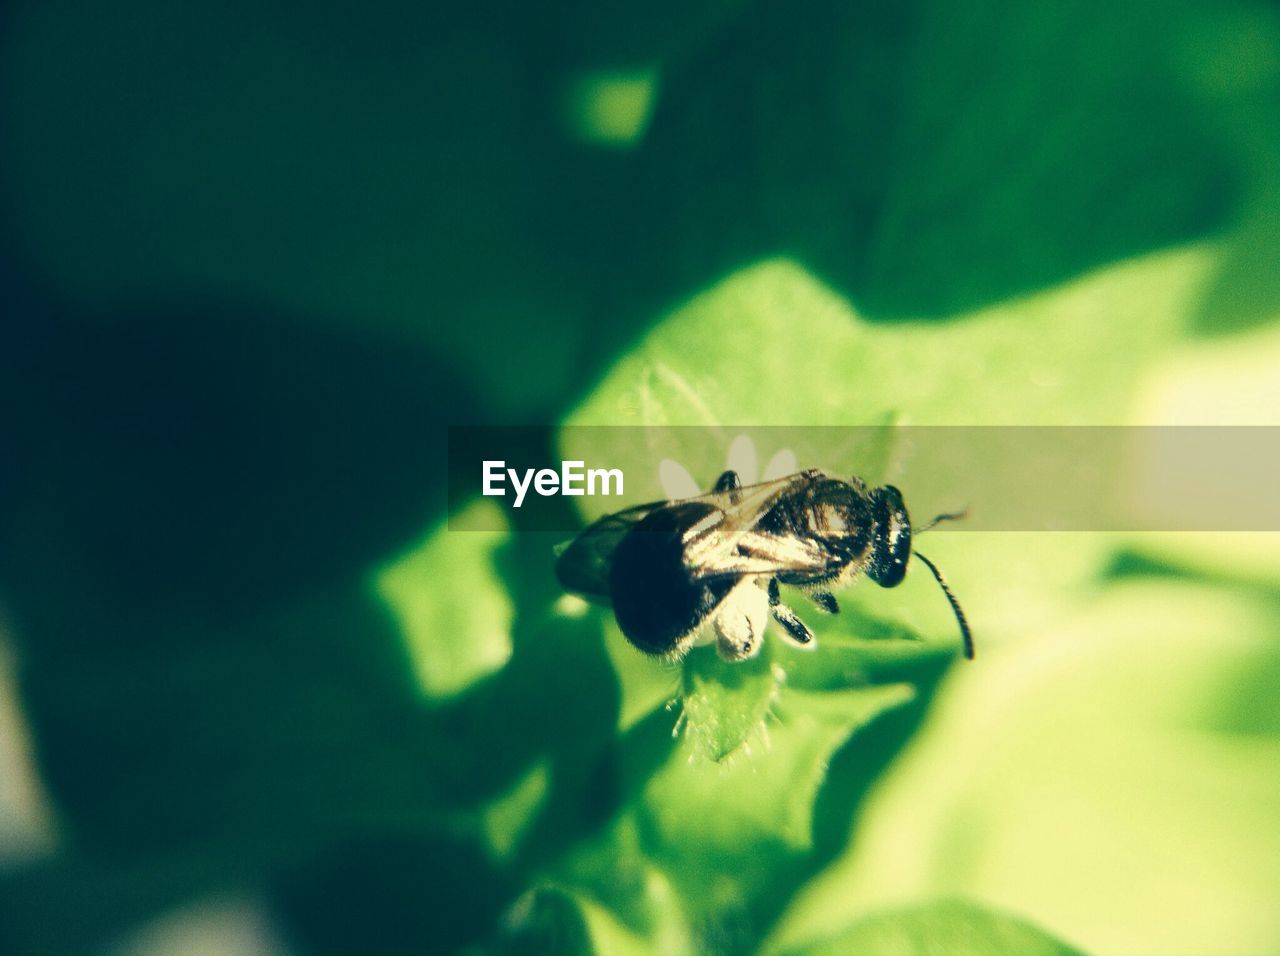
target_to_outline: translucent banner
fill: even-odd
[[[948,427],[885,425],[837,427],[456,427],[449,430],[450,530],[522,530],[574,532],[589,520],[642,503],[682,498],[709,491],[724,471],[734,469],[746,485],[813,468],[845,480],[858,477],[871,486],[891,484],[900,489],[915,521],[922,523],[938,512],[968,511],[966,520],[947,525],[950,531],[1280,531],[1280,427],[1128,427],[1016,426]],[[468,509],[465,519],[457,516],[475,498],[493,502],[496,508]]]

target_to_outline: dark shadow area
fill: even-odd
[[[184,903],[196,888],[217,891],[230,886],[227,867],[184,855],[125,864],[115,861],[63,854],[57,859],[5,872],[0,880],[0,951],[17,956],[43,956],[50,953],[106,952],[109,943],[132,929],[142,919]]]
[[[444,422],[480,414],[465,386],[428,356],[367,339],[344,337],[300,316],[192,293],[183,300],[104,316],[75,312],[17,273],[4,276],[11,311],[0,333],[0,378],[5,396],[2,574],[20,672],[22,700],[42,778],[55,807],[62,850],[53,860],[4,873],[6,952],[86,951],[198,893],[259,883],[275,870],[351,832],[397,822],[413,832],[437,820],[447,795],[431,759],[434,739],[398,633],[367,592],[364,575],[417,535],[444,506]]]
[[[358,837],[344,850],[327,850],[324,866],[295,869],[303,875],[301,887],[288,873],[276,879],[277,912],[306,952],[331,952],[337,943],[388,952],[449,951],[492,932],[495,918],[530,874],[550,864],[574,842],[588,838],[614,816],[624,793],[614,742],[619,696],[617,680],[602,643],[598,618],[553,618],[549,608],[560,592],[552,573],[552,545],[559,536],[522,531],[514,535],[496,559],[516,607],[512,657],[499,673],[477,684],[458,700],[430,708],[421,722],[423,742],[418,773],[431,784],[416,791],[452,820],[478,825],[477,810],[506,794],[539,762],[547,768],[548,789],[517,840],[515,859],[501,869],[468,843],[454,859],[435,843],[423,846],[414,836],[413,821],[422,815],[406,805],[380,816],[384,823],[400,822],[404,828],[371,843]],[[407,873],[439,871],[435,880],[405,882]],[[365,899],[381,900],[365,907],[352,903]],[[548,451],[530,448],[527,453],[536,457]]]
[[[1197,581],[1246,593],[1265,602],[1273,602],[1280,598],[1274,585],[1261,576],[1193,568],[1137,551],[1120,549],[1101,572],[1103,580],[1113,581],[1131,578],[1167,578]]]
[[[1239,212],[1241,162],[1218,134],[1212,113],[1188,93],[1176,67],[1180,45],[1202,14],[1192,3],[1164,7],[1158,24],[1132,10],[1090,0],[1047,8],[993,0],[961,10],[928,3],[876,7],[825,2],[795,8],[756,3],[664,79],[659,105],[638,162],[633,260],[645,257],[644,291],[664,290],[657,301],[671,302],[762,256],[793,255],[875,319],[947,316],[1056,283],[1106,263],[1214,232]]]
[[[1280,258],[1280,164],[1273,158],[1280,154],[1280,134],[1273,124],[1262,125],[1247,113],[1238,120],[1243,126],[1277,139],[1256,150],[1264,156],[1265,167],[1255,173],[1255,193],[1250,196],[1245,223],[1227,244],[1222,266],[1197,309],[1192,330],[1203,336],[1228,336],[1276,321],[1280,313],[1280,271],[1273,266]],[[1278,78],[1263,100],[1264,108],[1272,114],[1280,113],[1280,82]]]
[[[1137,552],[1122,549],[1117,551],[1101,572],[1101,578],[1108,580],[1115,580],[1138,577],[1171,578],[1189,577],[1188,572],[1171,564]]]
[[[10,32],[18,84],[5,131],[11,161],[3,204],[38,270],[83,299],[138,296],[205,283],[238,296],[365,327],[375,337],[419,343],[464,378],[505,421],[551,421],[665,309],[761,257],[794,256],[871,318],[942,317],[1051,284],[1111,261],[1217,231],[1236,215],[1244,147],[1216,127],[1214,101],[1191,94],[1178,70],[1178,45],[1207,16],[1192,4],[1173,4],[1160,24],[1096,0],[1047,9],[994,0],[959,12],[924,2],[886,7],[818,1],[800,7],[708,0],[664,18],[662,9],[563,3],[536,11],[515,3],[400,5],[358,16],[329,4],[302,18],[274,4],[244,16],[210,3],[179,13],[152,0],[132,0],[113,15],[68,22],[32,7]],[[653,68],[656,111],[636,151],[576,142],[565,119],[565,91],[584,70]],[[1242,104],[1232,122],[1261,121],[1265,103]]]
[[[17,410],[7,424],[20,482],[5,541],[9,580],[20,597],[41,591],[41,582],[71,583],[53,568],[76,563],[86,595],[159,614],[178,610],[224,621],[343,579],[406,541],[444,507],[444,424],[479,414],[463,383],[431,357],[385,343],[327,333],[315,323],[237,301],[213,301],[194,293],[186,300],[107,316],[18,318],[5,335],[5,376]]]
[[[509,883],[486,876],[478,883],[449,882],[458,906],[399,880],[426,872],[447,872],[457,840],[422,836],[506,791],[537,759],[548,759],[552,787],[530,860],[544,860],[612,816],[619,798],[616,768],[607,754],[617,716],[617,685],[594,619],[549,622],[547,608],[558,594],[548,535],[516,534],[502,564],[518,611],[511,664],[455,704],[430,710],[421,697],[399,632],[368,589],[366,574],[437,520],[444,505],[444,423],[480,414],[455,378],[413,352],[301,330],[302,322],[238,303],[150,310],[106,318],[60,314],[33,293],[27,313],[4,330],[3,380],[15,399],[4,435],[19,467],[4,503],[3,576],[21,670],[21,690],[43,780],[56,807],[65,851],[50,862],[4,874],[5,930],[14,953],[89,949],[200,893],[270,882],[289,935],[320,952],[326,939],[377,940],[407,952],[432,939],[458,943],[474,937],[508,900]],[[452,865],[481,859],[473,840]],[[383,904],[348,908],[355,896]]]
[[[562,592],[553,572],[553,547],[564,535],[520,530],[517,517],[517,531],[498,560],[516,602],[517,618],[513,631],[514,657],[491,684],[469,697],[451,719],[493,728],[486,736],[501,744],[484,758],[496,767],[515,766],[524,769],[535,759],[546,758],[550,771],[550,788],[519,849],[520,865],[532,871],[563,852],[569,841],[588,837],[613,817],[623,796],[621,773],[616,761],[616,727],[621,698],[617,676],[605,648],[598,615],[573,618],[552,615],[550,607]],[[557,500],[566,511],[572,510],[563,497]]]
[[[176,614],[159,622],[143,613],[83,617],[86,606],[40,607],[14,600],[24,704],[43,780],[57,811],[61,851],[50,863],[7,871],[3,878],[4,920],[15,952],[86,951],[164,908],[202,893],[260,883],[275,870],[352,833],[393,824],[415,833],[439,819],[445,798],[432,762],[434,745],[398,635],[358,585],[226,628],[210,628]]]
[[[0,176],[0,204],[30,262],[52,287],[82,303],[153,302],[160,291],[217,289],[365,335],[428,351],[484,394],[489,407],[511,420],[551,421],[576,382],[586,317],[602,309],[597,278],[607,246],[598,237],[619,231],[607,200],[619,192],[617,154],[571,141],[561,122],[559,97],[573,65],[559,27],[575,4],[536,9],[514,2],[391,4],[374,12],[324,2],[300,13],[290,5],[197,2],[177,8],[152,0],[124,0],[111,6],[19,4],[3,37],[7,93],[0,116],[6,168]]]
[[[473,843],[447,836],[414,836],[401,833],[345,841],[318,858],[300,862],[283,877],[273,895],[273,908],[286,925],[290,944],[300,953],[452,953],[488,934],[503,908],[519,886],[487,860]]]
[[[1280,737],[1280,703],[1275,692],[1280,683],[1280,650],[1273,646],[1256,651],[1221,683],[1224,690],[1202,716],[1202,725],[1214,732],[1241,739],[1264,740],[1273,741]],[[1273,607],[1280,613],[1280,600],[1273,595]]]

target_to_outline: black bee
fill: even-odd
[[[869,489],[859,478],[843,481],[815,469],[743,488],[736,471],[725,471],[710,493],[694,498],[645,504],[602,518],[583,531],[560,555],[555,570],[565,589],[611,601],[621,631],[643,653],[678,661],[691,649],[708,622],[712,624],[719,655],[730,662],[757,655],[770,614],[795,644],[812,645],[813,633],[780,598],[778,582],[803,588],[820,611],[835,613],[840,609],[831,589],[847,585],[863,573],[883,587],[894,587],[904,579],[913,536],[941,521],[959,518],[961,514],[941,514],[926,526],[913,530],[900,491],[889,485]],[[914,551],[931,571],[948,599],[960,627],[966,658],[974,657],[972,637],[963,611],[934,563]]]

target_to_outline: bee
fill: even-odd
[[[911,547],[914,537],[941,521],[960,519],[964,513],[939,515],[925,526],[913,529],[900,490],[890,485],[870,488],[858,477],[845,481],[816,469],[745,487],[735,471],[725,471],[708,494],[686,499],[643,504],[599,519],[564,548],[556,562],[556,575],[567,590],[610,602],[622,633],[642,653],[675,661],[683,658],[694,645],[714,639],[721,658],[740,662],[758,654],[769,616],[780,625],[784,636],[798,646],[813,647],[814,633],[780,597],[779,583],[803,589],[819,611],[836,614],[840,608],[832,592],[864,574],[885,589],[902,583],[912,553],[929,568],[949,602],[960,629],[965,657],[975,657],[971,631],[960,605],[936,565]]]

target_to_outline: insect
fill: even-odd
[[[912,528],[900,491],[891,485],[870,488],[858,477],[846,481],[815,469],[744,487],[735,471],[726,471],[708,494],[681,500],[652,502],[601,518],[586,529],[559,554],[555,573],[566,590],[610,601],[622,632],[640,652],[678,661],[696,644],[714,639],[721,658],[734,662],[757,655],[769,616],[781,626],[784,636],[799,646],[813,646],[813,632],[781,598],[779,583],[802,588],[818,609],[828,614],[840,611],[832,589],[847,585],[863,574],[884,588],[901,584],[913,553],[930,569],[949,602],[960,628],[966,658],[974,658],[973,640],[965,615],[937,566],[912,548],[913,537],[942,521],[963,518],[963,513],[940,515],[923,527]]]

